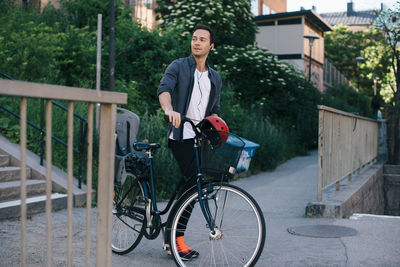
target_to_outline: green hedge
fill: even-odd
[[[337,85],[328,89],[324,95],[323,104],[341,110],[352,113],[356,113],[366,117],[372,117],[371,98],[366,95],[363,91],[358,92],[354,90],[354,88],[344,84],[342,85]]]

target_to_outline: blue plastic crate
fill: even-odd
[[[258,144],[253,142],[241,137],[241,138],[245,144],[240,157],[237,168],[237,171],[243,171],[247,172],[250,165],[251,160],[255,153],[257,148],[261,145]]]

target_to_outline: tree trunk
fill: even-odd
[[[387,135],[388,155],[388,163],[391,164],[400,164],[400,112],[399,108],[395,106],[396,107],[390,107],[387,113],[388,114],[387,127]]]

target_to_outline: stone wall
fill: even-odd
[[[369,168],[362,171],[360,175],[353,176],[351,183],[344,179],[341,183],[340,189],[338,192],[334,186],[323,191],[323,200],[320,202],[313,202],[308,204],[306,208],[306,217],[320,217],[343,218],[348,218],[354,213],[359,213],[376,214],[383,215],[385,208],[384,193],[383,164],[378,163],[373,165]]]
[[[400,216],[400,165],[384,165],[384,189],[385,209],[384,214],[387,215]]]

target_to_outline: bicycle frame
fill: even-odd
[[[198,192],[199,202],[203,216],[204,216],[208,226],[213,234],[214,234],[214,225],[208,203],[208,201],[203,202],[203,194],[202,189],[203,175],[201,171],[199,156],[199,141],[196,136],[194,146],[196,158],[197,172],[197,186]]]
[[[214,227],[215,227],[209,207],[207,201],[204,201],[202,187],[203,179],[203,175],[201,171],[200,158],[200,141],[201,135],[192,121],[182,117],[182,123],[189,122],[193,128],[195,132],[195,137],[194,146],[195,154],[197,169],[197,187],[200,207],[207,224],[210,229],[213,234],[214,232]],[[167,213],[171,207],[173,202],[179,191],[177,189],[173,196],[169,200],[167,205],[164,210],[160,211],[158,209],[155,192],[154,182],[153,159],[153,154],[151,149],[145,152],[147,153],[149,159],[150,179],[150,185],[151,189],[148,188],[146,181],[142,181],[142,185],[144,190],[144,194],[151,200],[152,207],[151,214],[156,215],[163,215]],[[182,184],[182,182],[178,184],[178,186]],[[182,191],[180,195],[184,195]],[[151,226],[151,223],[148,225]]]
[[[134,150],[124,157],[125,169],[129,183],[116,184],[113,211],[113,230],[112,249],[114,253],[121,255],[131,252],[139,244],[143,237],[149,240],[155,240],[162,232],[163,238],[163,249],[169,251],[178,266],[215,265],[254,266],[261,255],[265,240],[265,220],[259,206],[249,193],[236,186],[227,184],[232,176],[244,145],[243,141],[233,135],[229,135],[229,139],[222,139],[226,136],[212,129],[208,132],[208,125],[196,124],[190,120],[182,117],[182,124],[189,122],[195,132],[194,141],[192,147],[193,151],[183,151],[191,155],[190,161],[195,160],[196,167],[192,166],[188,175],[189,179],[182,176],[165,208],[165,203],[156,203],[155,180],[153,156],[161,144],[138,142],[132,144]],[[182,251],[179,243],[182,236],[186,237],[187,246],[195,248],[186,253]],[[186,262],[198,257],[201,259],[191,265],[186,265]],[[243,237],[247,239],[241,246],[236,246]],[[118,174],[122,175],[123,166],[119,165]],[[168,214],[167,219],[163,222],[161,215]],[[236,223],[241,220],[240,224]]]

